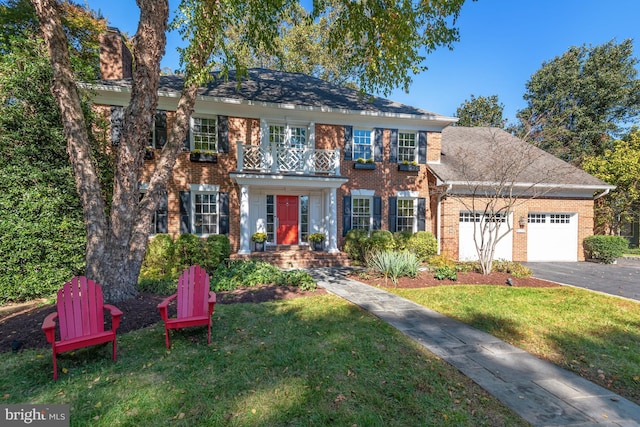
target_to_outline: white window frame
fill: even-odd
[[[375,190],[368,190],[361,189],[357,190],[353,190],[350,192],[351,196],[351,229],[360,229],[364,230],[368,232],[371,231],[373,224],[373,198],[375,194]],[[368,200],[369,208],[369,218],[367,228],[358,227],[354,227],[355,222],[354,221],[355,216],[354,215],[354,210],[355,200]],[[359,217],[366,218],[363,216],[356,216]]]
[[[217,152],[219,145],[218,136],[218,132],[219,122],[217,114],[216,116],[195,116],[190,118],[190,150],[201,150],[207,152]],[[215,128],[213,133],[208,132],[195,132],[196,124],[197,120],[215,120]],[[201,133],[215,140],[214,148],[210,148],[211,143],[212,142],[208,142],[209,148],[205,149],[200,147],[196,147],[196,134]]]
[[[277,148],[295,148],[299,149],[308,148],[313,148],[315,144],[315,124],[312,122],[307,122],[291,120],[261,119],[261,141],[263,146],[271,147],[273,146],[271,136],[272,127],[282,127],[283,131],[282,135],[283,141],[277,143]],[[305,134],[305,143],[302,145],[296,145],[292,147],[291,142],[294,136],[294,131],[297,129],[303,129]]]
[[[417,220],[418,202],[417,198],[401,197],[396,198],[396,231],[409,231],[415,233],[418,227]],[[413,211],[411,216],[400,216],[400,208],[401,202],[410,202],[412,205],[412,211]],[[400,219],[407,219],[411,218],[412,222],[411,226],[411,230],[404,229],[404,227],[400,228]]]
[[[418,132],[414,131],[398,131],[398,151],[397,156],[399,164],[405,161],[411,163],[418,161],[418,153],[419,137]],[[401,145],[403,135],[413,135],[413,152],[411,155],[405,156],[401,150],[406,149],[409,147]]]
[[[195,235],[202,237],[207,237],[215,234],[219,234],[220,228],[220,214],[219,187],[218,185],[202,184],[191,184],[191,189],[190,193],[191,201],[191,210],[190,215],[191,229]],[[199,195],[215,196],[215,233],[196,233],[196,200]]]
[[[371,159],[374,160],[374,152],[375,132],[373,129],[361,128],[354,128],[352,136],[352,159],[356,160],[360,159],[367,160]],[[359,140],[367,138],[365,134],[368,133],[368,139],[368,143],[363,143]],[[358,147],[362,147],[362,150],[357,149]],[[363,149],[368,148],[368,152]]]

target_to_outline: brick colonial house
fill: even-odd
[[[232,74],[227,81],[215,79],[200,91],[191,120],[189,136],[175,166],[164,200],[157,213],[154,232],[176,236],[182,233],[229,235],[233,253],[248,254],[252,251],[251,235],[258,230],[268,234],[268,245],[308,245],[310,233],[325,233],[325,251],[338,254],[349,229],[430,231],[437,237],[442,251],[454,258],[468,258],[474,243],[466,223],[469,213],[462,202],[468,191],[456,165],[456,156],[466,148],[481,147],[496,142],[496,132],[511,141],[510,149],[518,150],[526,143],[494,129],[450,127],[457,120],[377,97],[362,98],[357,91],[333,85],[310,76],[253,68],[239,86]],[[535,162],[543,172],[550,167],[564,171],[555,181],[544,184],[553,188],[539,198],[533,193],[509,215],[527,220],[500,243],[500,257],[517,261],[538,260],[584,260],[581,241],[593,232],[593,194],[602,195],[612,187],[538,149]],[[101,52],[102,80],[92,85],[95,108],[110,120],[112,141],[116,145],[123,109],[130,99],[130,56],[116,31],[106,33]],[[180,76],[161,76],[160,97],[141,186],[143,192],[176,111],[182,81]],[[523,182],[544,183],[531,167]],[[479,165],[490,165],[475,151]]]

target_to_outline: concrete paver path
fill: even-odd
[[[582,426],[595,425],[640,426],[640,406],[608,390],[517,348],[481,331],[403,298],[346,277],[345,270],[334,268],[315,268],[309,270],[322,288],[365,309],[396,328],[462,372],[534,426]]]

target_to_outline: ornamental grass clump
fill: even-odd
[[[385,281],[390,278],[394,284],[397,284],[397,279],[404,276],[411,277],[416,277],[420,263],[415,254],[405,251],[376,251],[369,254],[367,258],[367,267],[383,275]]]

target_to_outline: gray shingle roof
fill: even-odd
[[[519,138],[501,129],[485,127],[470,127],[450,126],[442,130],[442,155],[440,164],[430,164],[429,167],[443,183],[484,182],[502,182],[506,181],[525,184],[554,185],[569,188],[584,188],[605,189],[613,187],[578,168],[571,165]]]
[[[446,118],[441,115],[378,97],[365,95],[356,90],[336,85],[308,75],[263,69],[250,69],[248,78],[243,79],[242,84],[238,88],[235,73],[231,71],[228,79],[215,78],[205,87],[200,90],[200,95],[218,98],[300,106],[305,107],[324,108],[392,114],[402,114],[418,116]],[[182,76],[173,75],[171,76],[161,76],[159,90],[167,92],[181,92],[184,81]],[[131,80],[105,80],[98,83],[107,86],[131,86]]]

